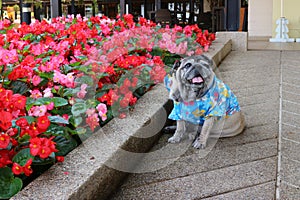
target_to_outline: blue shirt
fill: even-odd
[[[174,105],[173,109],[168,118],[174,120],[184,120],[194,124],[198,124],[202,125],[207,117],[224,117],[228,115],[231,115],[241,110],[236,97],[227,85],[215,77],[215,82],[214,87],[209,90],[201,99],[190,102],[178,102],[174,101]],[[169,78],[167,75],[165,78],[165,85],[169,91]]]

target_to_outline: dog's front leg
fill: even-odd
[[[183,120],[179,120],[176,122],[177,124],[176,130],[174,134],[171,138],[168,139],[169,144],[170,143],[178,143],[181,139],[183,136],[185,132],[185,121]]]
[[[200,133],[199,137],[196,138],[193,144],[193,147],[198,148],[204,149],[206,146],[207,141],[211,130],[214,124],[215,118],[213,117],[209,117],[209,118],[205,120]]]

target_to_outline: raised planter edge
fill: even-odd
[[[111,160],[117,161],[119,149],[123,149],[134,152],[145,152],[150,149],[160,136],[157,125],[162,125],[162,121],[166,121],[166,116],[171,108],[171,104],[168,100],[168,96],[167,91],[163,85],[158,85],[148,92],[139,100],[130,116],[124,119],[115,118],[85,141],[78,147],[67,155],[63,163],[57,163],[31,183],[10,200],[31,200],[36,199],[45,200],[54,199],[52,200],[67,199],[77,200],[88,199],[106,199],[119,185],[128,173],[124,172],[108,167],[105,163]],[[205,54],[214,60],[216,67],[229,54],[232,48],[231,39],[226,40],[216,40]],[[140,139],[141,131],[145,125],[154,132],[146,135],[151,135],[151,137]],[[135,163],[131,163],[127,168],[134,167]]]

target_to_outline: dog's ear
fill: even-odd
[[[201,55],[198,60],[199,64],[203,67],[209,68],[212,69],[213,67],[213,63],[212,59],[210,59],[206,56],[205,55]]]
[[[171,71],[171,74],[175,73],[180,66],[181,64],[182,63],[178,60],[176,60]]]

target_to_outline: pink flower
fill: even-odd
[[[107,114],[106,116],[107,112],[107,108],[106,104],[102,103],[101,103],[99,104],[98,104],[96,108],[98,111],[99,116],[101,117],[102,121],[105,121],[107,118]]]
[[[183,32],[187,35],[185,36],[191,37],[193,32],[192,27],[190,26],[185,26],[183,30]]]
[[[47,105],[47,110],[53,110],[54,108],[54,104],[55,103],[51,102]]]
[[[72,105],[76,104],[74,103],[76,102],[74,97],[71,97],[69,100],[69,104]]]
[[[66,87],[71,88],[73,88],[75,86],[74,77],[74,75],[73,77],[74,73],[68,73],[65,77],[64,75],[64,79],[65,83],[64,81]]]
[[[53,94],[51,90],[53,90],[51,88],[47,88],[42,92],[44,93],[44,97],[53,97]]]
[[[93,108],[88,109],[86,111],[86,115],[89,116],[90,116],[94,114],[96,110]]]
[[[54,73],[53,82],[60,83],[61,81],[61,79],[65,78],[62,76],[64,75],[59,72],[60,71],[54,70]]]
[[[48,62],[45,67],[44,70],[46,72],[51,72],[55,69],[57,68],[55,63],[51,62]]]
[[[31,45],[31,52],[36,56],[37,56],[45,52],[45,48],[44,44],[39,43],[35,45]]]
[[[34,98],[35,99],[41,98],[42,97],[42,93],[37,89],[33,89],[35,90],[30,90],[31,94],[30,97]]]
[[[173,29],[178,32],[181,32],[182,31],[182,27],[177,25],[175,25],[175,27]]]
[[[64,63],[65,59],[64,56],[60,55],[56,57],[53,57],[52,60],[53,62],[61,64]]]
[[[66,120],[70,119],[69,118],[69,115],[67,114],[63,114],[62,117]]]
[[[87,92],[86,93],[87,84],[83,84],[82,83],[81,88],[79,92],[77,92],[78,99],[79,98],[83,99],[85,96]]]
[[[30,116],[40,117],[45,115],[47,111],[47,107],[46,105],[42,105],[40,106],[33,106],[28,112]]]
[[[36,75],[34,75],[32,79],[32,82],[34,86],[37,86],[41,81],[41,80],[40,76]]]
[[[98,125],[99,127],[99,119],[97,114],[95,113],[93,114],[86,119],[86,122],[89,126],[92,131],[94,131],[94,130]]]
[[[100,24],[102,33],[104,34],[104,36],[108,35],[110,32],[110,28],[105,24]]]

